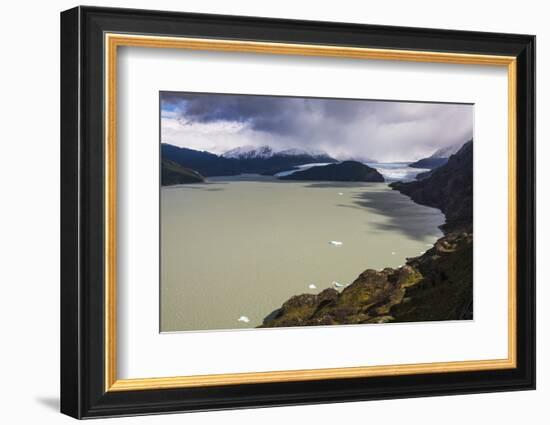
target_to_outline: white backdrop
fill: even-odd
[[[2,410],[0,420],[6,423],[75,423],[58,414],[59,295],[59,112],[59,11],[76,5],[70,1],[55,0],[50,2],[14,2],[4,7],[0,29],[3,41],[0,86],[2,113],[0,171],[3,198],[0,234],[1,281],[5,292],[1,298],[0,323],[3,338],[0,362]],[[543,2],[527,0],[521,2],[493,1],[483,2],[468,0],[448,5],[437,1],[358,2],[351,0],[332,2],[297,2],[293,0],[280,0],[276,2],[205,0],[109,1],[97,1],[96,5],[165,9],[325,20],[492,31],[536,33],[538,37],[538,98],[539,180],[538,217],[550,215],[547,185],[550,181],[550,170],[539,161],[550,156],[550,127],[545,117],[550,114],[549,98],[550,86],[546,76],[550,74],[550,34]],[[527,422],[544,423],[549,417],[545,404],[550,396],[550,369],[546,361],[550,356],[550,311],[541,304],[550,298],[543,261],[550,257],[550,247],[542,242],[550,235],[549,223],[540,220],[539,225],[538,354],[538,388],[536,392],[508,393],[296,407],[134,418],[113,420],[108,423],[142,423],[237,424],[314,422],[318,424],[333,424],[345,417],[354,420],[392,423],[459,424],[484,421],[502,424],[513,424]]]

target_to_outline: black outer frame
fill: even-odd
[[[535,389],[535,36],[523,35],[381,26],[138,10],[88,7],[81,6],[61,13],[61,412],[76,418],[82,418],[302,404]],[[104,129],[104,53],[103,36],[105,32],[113,32],[361,47],[517,56],[517,308],[517,369],[504,370],[340,379],[299,382],[252,384],[196,388],[115,392],[104,392],[104,149],[103,145]]]

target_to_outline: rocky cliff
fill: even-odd
[[[410,196],[416,202],[439,208],[445,213],[447,221],[443,228],[445,235],[436,242],[434,246],[419,257],[409,258],[403,267],[378,270],[368,269],[359,275],[356,280],[340,292],[333,288],[326,289],[318,294],[305,294],[294,296],[265,318],[261,327],[279,327],[420,321],[463,320],[473,319],[473,278],[472,179],[473,149],[472,142],[468,142],[445,164],[421,181],[392,184],[394,189]]]
[[[430,172],[429,176],[420,180],[409,182],[395,182],[389,186],[411,197],[415,202],[440,209],[446,215],[446,223],[443,228],[448,231],[460,229],[471,230],[473,213],[473,142],[469,141],[455,154],[451,156],[446,164]]]

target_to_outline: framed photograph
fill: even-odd
[[[535,389],[535,132],[535,36],[119,9],[79,7],[61,13],[61,191],[62,195],[61,364],[61,412],[79,418]]]

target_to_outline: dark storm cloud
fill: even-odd
[[[162,111],[171,111],[183,126],[195,124],[239,123],[248,131],[243,131],[243,144],[260,145],[268,141],[275,148],[299,147],[324,150],[338,156],[368,156],[377,158],[410,159],[428,154],[442,147],[463,142],[472,137],[473,120],[472,105],[467,105],[382,101],[239,95],[199,94],[163,92],[161,96]],[[257,136],[252,138],[251,131]]]
[[[254,130],[285,134],[294,129],[297,125],[301,115],[310,111],[318,105],[308,105],[323,101],[300,98],[276,97],[219,95],[162,93],[162,108],[179,108],[182,119],[192,122],[208,123],[219,121],[231,121],[248,124]]]

